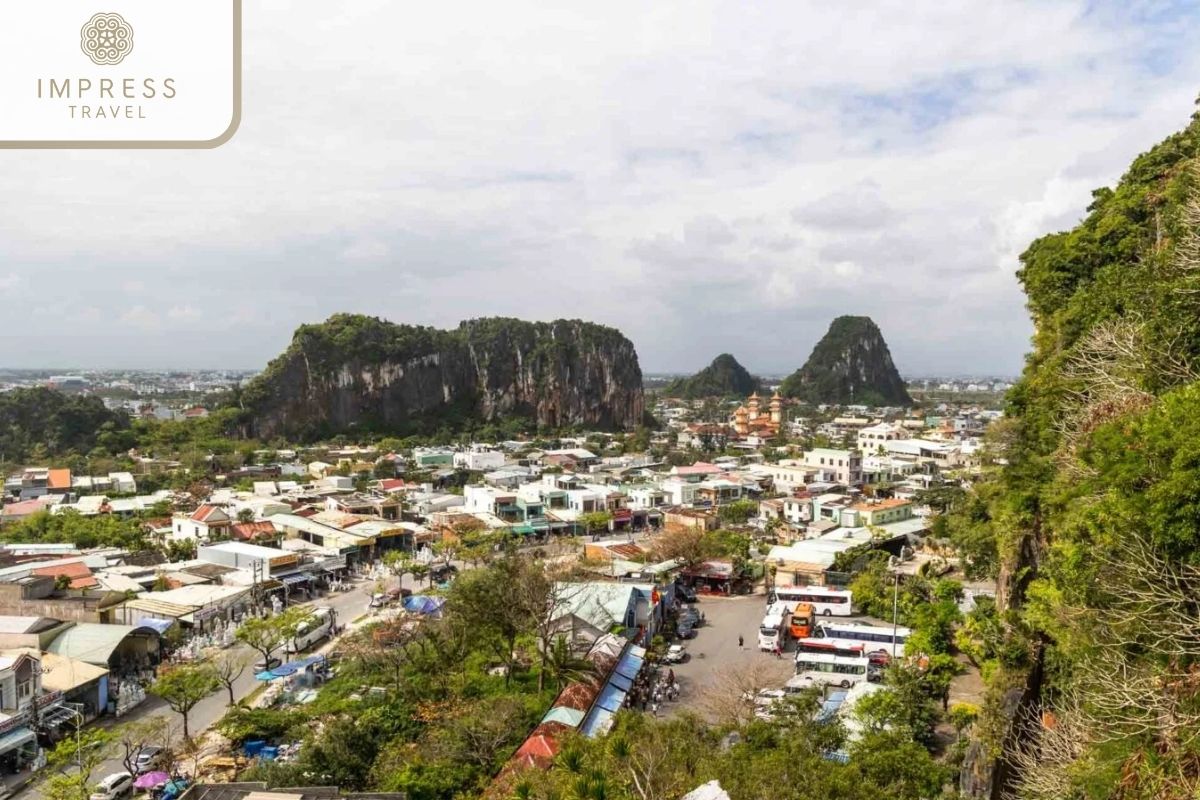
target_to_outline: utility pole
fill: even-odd
[[[893,620],[893,635],[891,653],[892,658],[895,658],[896,648],[896,638],[898,626],[898,597],[899,573],[897,570],[894,574]]]

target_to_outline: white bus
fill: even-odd
[[[829,639],[845,645],[861,644],[866,654],[885,654],[890,657],[900,657],[904,655],[906,641],[911,632],[908,627],[878,626],[859,623],[823,623],[817,626],[816,637]]]
[[[289,644],[288,651],[292,653],[299,653],[330,635],[334,627],[336,615],[333,609],[329,607],[316,607],[309,618],[298,626],[295,637]]]
[[[777,601],[768,607],[765,615],[761,622],[758,637],[758,646],[760,650],[773,651],[777,648],[783,650],[790,627],[791,604],[781,601]]]
[[[868,680],[869,661],[865,656],[853,657],[822,654],[801,654],[796,661],[796,676],[787,682],[789,687],[819,684],[824,685],[833,685],[847,688]]]
[[[852,591],[848,590],[840,590],[817,586],[788,586],[775,588],[774,593],[776,601],[788,601],[793,607],[798,603],[809,603],[817,616],[851,616]]]

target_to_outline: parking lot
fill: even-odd
[[[706,623],[698,628],[696,638],[684,642],[690,657],[687,662],[673,666],[681,691],[679,700],[666,706],[663,712],[671,714],[688,710],[705,713],[704,697],[734,672],[746,678],[760,677],[765,681],[764,686],[780,686],[794,673],[791,653],[779,657],[757,650],[757,631],[766,606],[764,594],[728,598],[703,596],[695,606],[706,616]],[[738,643],[739,634],[745,639],[742,648]]]

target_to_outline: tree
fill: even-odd
[[[663,561],[677,559],[686,570],[692,568],[715,556],[713,541],[703,529],[691,526],[670,525],[654,540],[653,551],[656,558]]]
[[[51,775],[40,788],[42,796],[50,800],[88,800],[92,787],[92,777],[99,766],[114,753],[115,732],[110,729],[90,727],[60,741],[48,755],[46,768]]]
[[[468,571],[459,577],[452,586],[447,603],[449,613],[458,615],[492,643],[497,656],[501,657],[506,673],[506,686],[511,677],[511,671],[517,637],[534,629],[529,607],[523,602],[521,581],[527,576],[521,555],[509,551],[501,558],[484,569]]]
[[[266,618],[256,617],[244,621],[235,634],[238,639],[262,655],[264,663],[270,663],[272,654],[279,648],[294,638],[298,627],[311,617],[311,611],[302,607],[294,606],[278,614]]]
[[[117,754],[121,761],[124,769],[132,774],[137,775],[137,759],[140,752],[147,747],[161,747],[168,756],[162,760],[163,766],[170,767],[170,752],[169,745],[171,738],[170,725],[166,717],[152,716],[144,719],[124,724],[115,729]],[[163,771],[174,772],[168,768]]]
[[[548,651],[542,654],[542,669],[539,675],[539,690],[544,687],[543,676],[547,673],[553,677],[556,689],[560,692],[567,683],[593,676],[597,671],[594,662],[577,655],[563,635],[557,635]]]
[[[252,508],[243,508],[237,512],[237,521],[240,523],[249,523],[254,521],[255,514]]]
[[[184,740],[190,739],[189,722],[189,714],[197,704],[220,687],[220,682],[212,665],[206,664],[185,664],[173,668],[163,673],[152,685],[150,691],[161,698],[172,710],[181,715]]]
[[[613,519],[613,515],[607,511],[597,511],[593,512],[587,512],[579,516],[578,522],[583,525],[587,534],[593,534],[598,531],[608,531]]]
[[[236,704],[235,691],[235,684],[245,672],[249,664],[247,658],[243,655],[233,651],[224,651],[216,660],[214,664],[214,673],[219,684],[227,690],[229,699],[228,705],[232,706]]]
[[[718,518],[725,523],[735,525],[744,525],[754,516],[758,514],[759,504],[754,500],[738,500],[718,507]]]

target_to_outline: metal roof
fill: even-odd
[[[78,623],[55,638],[47,647],[47,651],[54,654],[83,661],[87,663],[106,667],[112,654],[126,638],[136,634],[148,635],[158,639],[158,634],[151,628],[90,623]]]

